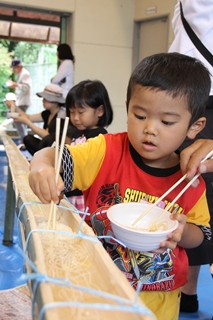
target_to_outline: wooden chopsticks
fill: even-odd
[[[56,184],[57,184],[59,176],[60,171],[61,161],[64,143],[65,143],[66,135],[69,121],[69,117],[66,117],[63,130],[60,148],[60,152],[59,153],[59,149],[60,129],[60,124],[61,118],[57,118],[56,121],[56,134],[55,157],[55,166],[54,164],[56,175]],[[57,208],[56,204],[52,201],[51,200],[50,213],[49,211],[48,224],[48,228],[50,228],[50,223],[52,218],[52,227],[54,231],[56,227],[56,208]]]

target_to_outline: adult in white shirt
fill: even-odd
[[[23,67],[22,62],[20,59],[13,59],[10,67],[12,68],[14,73],[17,75],[17,79],[16,82],[15,82],[11,80],[7,81],[7,84],[9,88],[15,88],[16,102],[16,106],[20,108],[22,111],[26,112],[26,111],[31,104],[32,102],[31,90],[32,84],[30,73]],[[27,134],[27,126],[24,124],[19,123],[15,123],[16,128],[20,138],[20,143],[23,143],[23,139]],[[21,147],[24,148],[24,146]]]
[[[52,83],[60,85],[60,86],[63,90],[63,96],[65,100],[67,95],[67,94],[74,84],[74,65],[75,59],[71,49],[69,45],[67,44],[60,44],[57,49],[57,54],[59,62],[59,66],[57,72],[57,73],[51,80]]]
[[[174,40],[169,49],[169,52],[178,52],[199,59],[206,67],[210,71],[211,79],[211,87],[209,101],[205,114],[207,120],[206,127],[196,136],[196,140],[200,138],[205,139],[213,139],[213,71],[213,67],[198,50],[193,43],[186,32],[181,19],[180,1],[178,1],[174,9],[174,16],[172,22],[174,33]],[[182,289],[180,311],[189,312],[194,312],[198,310],[199,306],[198,304],[197,289],[198,278],[201,264],[213,264],[213,241],[209,242],[204,242],[197,248],[186,250],[189,260],[188,282]],[[206,48],[213,54],[213,0],[181,0],[184,17],[194,32]],[[207,198],[211,219],[210,223],[213,231],[213,173],[204,173],[203,177],[206,183]],[[181,147],[181,150],[192,144],[195,140],[186,140]],[[192,145],[192,148],[200,143],[204,145],[204,140],[200,140],[197,144]]]
[[[181,0],[184,16],[190,26],[193,30],[197,36],[210,52],[213,52],[213,26],[212,22],[213,18],[213,0],[195,0],[191,1],[187,0]],[[169,49],[169,52],[177,52],[185,54],[196,58],[200,60],[207,67],[210,72],[211,79],[212,85],[210,95],[213,95],[213,67],[203,56],[197,49],[189,38],[188,34],[186,32],[182,23],[180,12],[180,1],[178,0],[174,10],[174,15],[172,21],[172,25],[174,33],[174,39]]]

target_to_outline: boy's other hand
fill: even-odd
[[[179,224],[176,230],[175,230],[170,234],[168,236],[167,240],[161,242],[160,247],[159,249],[153,251],[153,252],[158,253],[162,253],[166,251],[168,249],[175,249],[179,241],[181,240],[184,229],[185,226],[187,221],[187,217],[183,214],[171,214],[171,217],[169,217],[173,220],[177,220],[179,223]]]

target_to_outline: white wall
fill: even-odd
[[[75,82],[79,82],[83,79],[100,79],[104,83],[108,90],[115,113],[113,124],[107,129],[111,132],[126,130],[126,111],[125,104],[127,84],[132,70],[132,55],[133,33],[134,7],[134,1],[130,0],[77,0],[75,12],[73,16],[74,21],[73,48],[76,58],[75,69],[76,67]]]
[[[135,21],[139,21],[148,19],[152,19],[167,15],[169,19],[169,25],[170,25],[169,29],[168,38],[168,47],[169,49],[171,43],[172,43],[174,36],[172,28],[171,21],[173,17],[174,9],[174,7],[177,2],[177,0],[135,0]],[[147,9],[150,9],[153,8],[155,12],[150,14],[147,12],[151,12]],[[192,1],[194,0],[190,0],[188,1]]]

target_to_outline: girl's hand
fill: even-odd
[[[174,249],[175,249],[179,241],[181,240],[184,229],[187,221],[187,217],[183,214],[171,214],[170,218],[173,220],[177,220],[179,223],[178,228],[168,235],[167,240],[161,242],[160,244],[160,248],[156,250],[152,251],[158,253],[162,253],[168,249],[168,248],[173,250]]]
[[[28,124],[30,120],[29,121],[29,117],[25,114],[19,114],[18,118],[17,116],[13,117],[11,114],[11,118],[14,119],[14,123],[15,122],[21,123]]]

